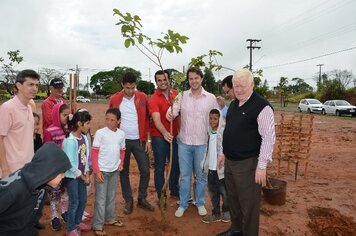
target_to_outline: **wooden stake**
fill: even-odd
[[[72,111],[72,74],[70,74],[69,81],[69,101],[70,111]]]

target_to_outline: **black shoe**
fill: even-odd
[[[132,213],[133,211],[133,203],[134,202],[130,201],[125,203],[124,214],[128,215]]]
[[[234,231],[230,229],[227,229],[229,230],[216,234],[216,236],[242,236],[242,232],[240,231]]]
[[[34,225],[35,228],[39,230],[45,229],[45,225],[39,222],[36,222]]]
[[[138,199],[137,206],[137,207],[145,209],[149,211],[154,211],[154,207],[145,199]]]

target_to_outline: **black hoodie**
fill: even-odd
[[[34,217],[37,209],[44,196],[44,187],[50,187],[46,183],[55,178],[58,174],[63,173],[71,167],[71,165],[65,153],[54,143],[50,142],[43,145],[35,154],[33,160],[22,168],[16,171],[9,176],[0,180],[0,235],[5,236],[9,235],[14,236],[31,235],[33,231],[33,227]]]

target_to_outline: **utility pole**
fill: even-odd
[[[325,65],[323,64],[319,64],[315,66],[319,66],[319,78],[317,86],[317,91],[320,91],[321,87],[321,67]]]
[[[262,47],[254,46],[252,46],[257,44],[255,43],[262,41],[258,39],[248,39],[245,41],[250,43],[250,45],[246,47],[248,48],[246,49],[250,49],[250,60],[249,69],[252,73],[252,50],[255,49],[259,49]]]

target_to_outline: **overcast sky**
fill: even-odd
[[[251,0],[247,1],[227,0],[206,0],[202,1],[184,0],[140,0],[122,1],[107,0],[103,1],[93,0],[50,0],[0,0],[0,56],[7,58],[6,52],[19,49],[25,61],[19,65],[18,69],[31,68],[37,70],[41,68],[53,68],[64,72],[78,65],[81,69],[81,83],[85,83],[86,78],[102,70],[110,70],[117,66],[127,66],[141,71],[144,79],[149,79],[149,70],[152,76],[158,68],[134,48],[125,49],[119,27],[114,24],[118,22],[118,17],[113,15],[113,8],[139,15],[142,20],[144,33],[154,38],[170,29],[185,35],[191,39],[183,47],[183,53],[177,54],[165,53],[163,59],[164,67],[181,70],[191,59],[212,49],[220,51],[225,55],[217,60],[224,66],[235,69],[243,67],[249,63],[249,55],[246,39],[262,39],[257,45],[262,47],[253,51],[253,69],[264,68],[264,76],[271,88],[278,83],[280,77],[285,76],[289,78],[300,77],[313,86],[316,84],[313,78],[319,71],[317,64],[324,64],[321,71],[329,71],[335,69],[348,69],[356,73],[356,0],[350,0],[272,0]],[[215,74],[217,79],[222,79],[232,71],[222,70]],[[332,53],[339,53],[311,60],[308,59]],[[306,60],[300,63],[288,64],[292,62]],[[347,49],[351,50],[338,52]]]

